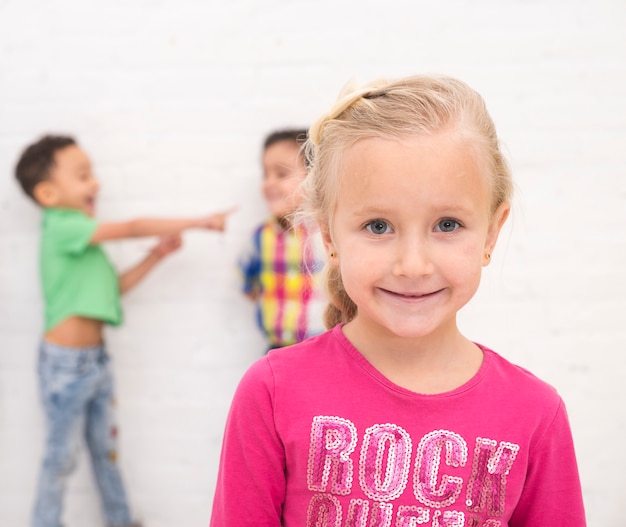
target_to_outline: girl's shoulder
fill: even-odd
[[[522,399],[530,404],[553,405],[561,405],[561,399],[555,387],[524,367],[514,363],[498,353],[487,347],[479,344],[484,353],[485,361],[487,365],[485,379],[492,389],[516,399]]]
[[[277,390],[284,392],[289,392],[294,389],[299,391],[304,384],[311,382],[318,383],[320,376],[324,377],[329,370],[337,353],[336,344],[330,330],[294,345],[270,350],[266,355],[258,359],[249,367],[240,380],[238,387],[238,392],[264,392],[273,397]]]
[[[328,330],[317,335],[311,337],[299,343],[293,345],[271,350],[266,357],[273,368],[302,368],[309,364],[318,364],[322,362],[329,356],[336,353],[337,342],[334,336],[334,330]]]

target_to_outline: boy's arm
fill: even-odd
[[[148,254],[143,260],[133,267],[119,276],[119,285],[121,294],[126,293],[135,286],[166,256],[177,250],[181,247],[182,241],[180,234],[163,236],[159,242]]]
[[[182,219],[172,218],[145,218],[132,220],[124,222],[102,223],[97,226],[90,240],[90,244],[96,244],[108,240],[152,236],[176,235],[187,229],[203,229],[223,231],[225,227],[226,217],[236,209],[232,208],[226,211],[203,217]]]

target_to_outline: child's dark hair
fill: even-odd
[[[50,171],[54,164],[56,152],[69,146],[77,144],[75,139],[69,136],[53,135],[46,135],[24,149],[15,167],[15,175],[23,190],[29,197],[36,201],[34,194],[35,187],[41,182],[49,179]]]
[[[286,141],[292,141],[301,146],[306,142],[308,135],[308,131],[305,129],[286,129],[280,130],[271,133],[266,137],[263,145],[263,149],[266,150],[271,146],[279,142]]]

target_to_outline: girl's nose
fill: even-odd
[[[430,274],[433,272],[434,266],[431,256],[430,248],[424,240],[414,239],[410,239],[399,243],[396,250],[393,268],[393,275],[414,278]]]

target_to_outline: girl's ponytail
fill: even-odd
[[[346,323],[352,320],[356,315],[357,311],[357,307],[345,291],[342,280],[339,268],[338,266],[332,266],[327,269],[327,285],[329,297],[329,303],[324,313],[324,322],[327,328],[329,329],[340,323]]]

